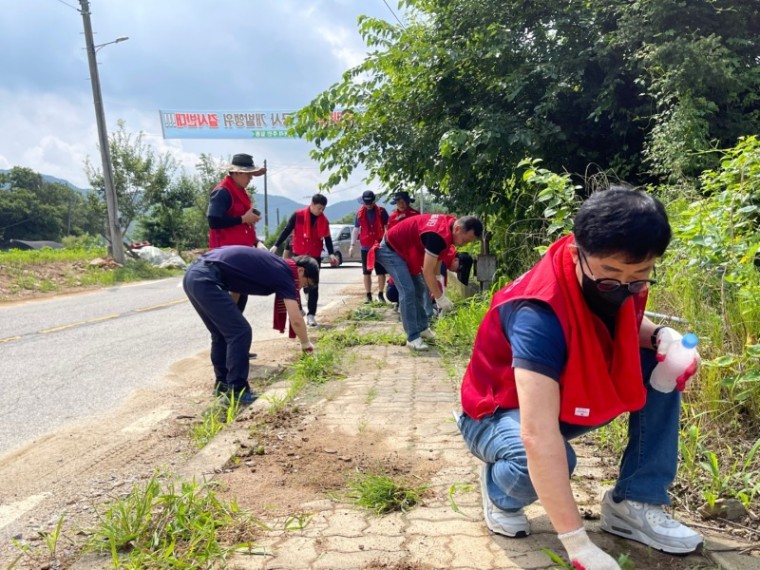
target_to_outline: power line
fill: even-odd
[[[405,27],[401,20],[398,17],[395,12],[387,2],[386,0],[382,0],[385,5],[392,14],[401,27],[403,28]]]
[[[73,9],[78,12],[79,12],[79,8],[76,7],[63,1],[64,0],[57,0],[57,1],[66,6]]]

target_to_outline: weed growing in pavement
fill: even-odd
[[[306,384],[310,383],[315,384],[322,384],[330,380],[339,376],[340,355],[339,351],[320,342],[318,342],[317,350],[313,353],[305,353],[293,364],[291,374],[291,381],[300,380]]]
[[[374,512],[379,515],[397,511],[405,512],[421,502],[423,494],[428,490],[429,486],[425,485],[414,487],[408,486],[401,482],[395,480],[388,475],[364,473],[357,473],[348,483],[349,490],[347,496],[352,503],[360,507]]]
[[[313,513],[298,513],[300,514],[291,515],[285,520],[283,528],[287,531],[295,531],[293,530],[301,531],[311,524],[313,516]]]
[[[232,393],[229,398],[225,397],[220,397],[216,398],[208,410],[203,413],[202,421],[193,425],[190,429],[190,436],[196,446],[200,449],[206,445],[225,427],[234,421],[240,410],[240,403],[238,398]]]
[[[454,483],[449,487],[447,495],[448,497],[448,501],[453,511],[464,516],[468,516],[461,511],[454,499],[454,495],[459,492],[470,492],[473,490],[473,486],[469,484],[458,483]]]
[[[359,333],[355,324],[344,329],[331,331],[321,336],[318,342],[320,347],[325,346],[337,349],[342,349],[360,346],[378,345],[381,346],[405,346],[405,338],[402,334],[398,334],[387,332],[381,332]]]
[[[355,321],[379,321],[383,319],[383,316],[374,308],[368,304],[369,305],[363,305],[351,311],[348,316],[348,320]]]
[[[378,394],[377,388],[373,386],[367,392],[366,398],[365,399],[365,403],[369,405],[377,397],[377,392]]]
[[[559,555],[553,551],[547,548],[541,548],[542,552],[551,559],[553,563],[557,564],[559,568],[566,570],[576,570],[576,566],[567,562]],[[628,554],[622,554],[618,556],[617,562],[621,570],[635,570],[635,564]]]
[[[254,545],[250,539],[256,527],[267,528],[242,512],[234,502],[227,503],[217,497],[213,489],[218,483],[175,482],[170,480],[163,489],[158,476],[153,476],[143,488],[135,485],[128,495],[115,501],[99,517],[99,523],[91,532],[88,550],[110,554],[114,568],[210,568],[225,560],[232,552],[242,549],[250,551]],[[226,536],[243,541],[229,545],[222,544],[221,539]]]

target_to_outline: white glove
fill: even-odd
[[[256,248],[261,249],[267,250],[268,249],[263,241],[258,241],[257,245],[256,243]]]
[[[559,539],[562,543],[574,568],[582,568],[586,570],[621,570],[617,562],[610,556],[595,545],[591,541],[583,527],[573,531],[558,535]]]
[[[279,248],[275,245],[274,245],[268,250],[272,253],[276,253],[278,249]]]
[[[306,341],[308,342],[303,342],[301,343],[301,347],[303,352],[312,353],[314,352],[315,348],[311,341]]]
[[[436,299],[436,303],[441,311],[445,313],[453,310],[454,306],[453,302],[444,294]]]

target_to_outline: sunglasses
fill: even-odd
[[[581,260],[581,271],[583,271],[583,262],[585,262],[588,272],[587,276],[593,281],[598,291],[604,293],[609,293],[617,290],[622,287],[626,287],[628,291],[635,294],[643,291],[647,289],[652,285],[657,283],[657,279],[651,279],[637,280],[625,283],[613,278],[602,278],[598,279],[594,277],[585,255],[582,250],[578,249]]]

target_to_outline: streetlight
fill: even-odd
[[[101,44],[95,45],[93,46],[95,50],[96,54],[102,47],[109,45],[119,43],[125,41],[126,41],[130,38],[127,36],[121,36],[112,41]]]
[[[127,40],[126,36],[120,37],[113,41],[98,45],[94,45],[88,0],[80,0],[81,12],[83,18],[84,30],[94,102],[103,172],[109,231],[113,257],[116,262],[125,265],[125,256],[121,232],[118,217],[118,203],[113,178],[113,171],[103,105],[96,56],[97,51],[105,46]]]

